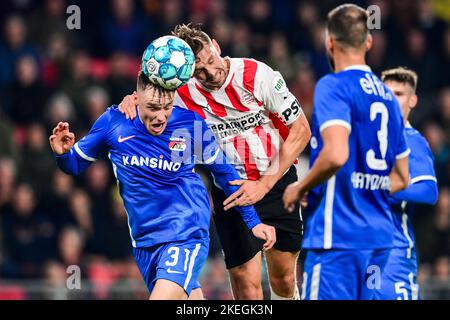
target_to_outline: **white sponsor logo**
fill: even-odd
[[[136,166],[140,167],[145,166],[155,169],[155,168],[174,172],[178,171],[181,167],[182,164],[179,162],[174,162],[170,161],[160,158],[152,158],[140,156],[122,156],[123,164],[126,166]]]
[[[390,190],[390,181],[389,176],[382,176],[375,174],[370,174],[358,172],[353,172],[351,178],[352,184],[355,189],[376,190]]]

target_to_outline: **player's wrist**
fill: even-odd
[[[69,150],[60,152],[53,151],[54,156],[57,158],[62,158],[67,157],[70,151],[71,150]]]
[[[268,177],[266,176],[262,177],[264,178],[259,179],[258,181],[262,187],[265,192],[266,193],[267,193],[272,189],[276,182],[274,182],[265,177]]]

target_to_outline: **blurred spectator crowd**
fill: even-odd
[[[226,0],[113,0],[109,1],[11,0],[0,3],[0,298],[97,298],[147,298],[147,293],[131,255],[127,219],[109,163],[105,160],[96,161],[83,175],[72,177],[57,170],[48,142],[52,128],[60,121],[68,121],[77,138],[81,138],[109,105],[121,103],[122,97],[133,92],[141,54],[152,39],[169,33],[176,24],[190,21],[203,23],[206,31],[219,42],[224,56],[255,58],[265,62],[283,74],[292,92],[297,96],[309,118],[312,112],[314,86],[317,80],[330,71],[323,45],[326,12],[344,1],[253,0],[249,1]],[[440,193],[436,207],[418,206],[414,216],[420,267],[419,281],[430,298],[450,298],[450,7],[446,0],[374,0],[370,1],[349,1],[365,7],[373,4],[380,6],[382,29],[373,31],[374,46],[368,55],[368,63],[378,75],[385,68],[402,65],[418,71],[419,77],[418,92],[419,104],[412,114],[412,124],[425,135],[433,152]],[[206,299],[232,299],[217,235],[212,227],[210,256],[201,277]],[[68,265],[80,265],[84,284],[95,289],[70,292],[64,290]],[[69,30],[66,25],[68,4],[77,4],[81,10],[81,30]],[[20,282],[41,279],[43,287],[63,290],[34,290],[21,287]],[[299,284],[302,274],[299,262]],[[436,283],[430,290],[429,283]]]

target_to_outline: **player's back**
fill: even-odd
[[[311,190],[308,201],[308,213],[304,244],[304,248],[339,248],[356,249],[387,248],[392,247],[393,224],[388,200],[390,184],[389,175],[395,164],[396,158],[408,156],[408,151],[403,134],[403,124],[398,103],[390,91],[371,71],[368,66],[354,66],[338,73],[327,75],[318,82],[315,90],[311,146],[311,166],[314,162],[323,146],[321,134],[328,126],[339,125],[346,127],[350,130],[349,141],[349,158],[342,168],[326,182]]]

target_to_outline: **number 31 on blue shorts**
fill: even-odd
[[[190,239],[190,240],[174,242],[164,244],[151,247],[133,248],[134,257],[149,291],[151,293],[155,284],[158,279],[165,279],[176,283],[182,287],[189,297],[192,290],[201,287],[198,279],[207,257],[209,248],[209,239]]]

